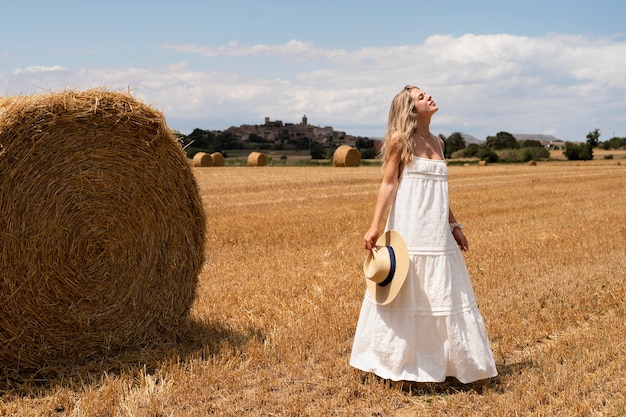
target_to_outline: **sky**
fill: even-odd
[[[310,125],[331,127],[355,136],[384,137],[391,99],[407,84],[417,85],[432,96],[440,109],[432,120],[430,132],[447,136],[457,131],[482,139],[500,132],[552,135],[564,141],[585,141],[588,133],[599,128],[601,141],[626,135],[626,0],[531,0],[519,1],[491,0],[385,1],[321,0],[311,1],[207,0],[152,1],[0,0],[0,97],[102,87],[115,91],[129,91],[133,96],[163,112],[169,127],[186,134],[196,129],[221,130],[244,124],[264,124],[265,118],[298,124],[305,114]]]

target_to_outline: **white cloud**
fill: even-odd
[[[595,128],[626,136],[626,75],[626,42],[613,39],[553,34],[545,37],[524,37],[505,34],[485,35],[466,34],[462,36],[434,35],[421,44],[363,48],[354,50],[323,49],[311,44],[294,40],[281,45],[244,45],[234,42],[215,47],[196,45],[165,45],[175,59],[185,58],[187,62],[169,62],[158,68],[83,68],[76,70],[60,67],[31,67],[0,75],[0,91],[18,93],[35,87],[48,89],[83,88],[106,85],[114,89],[127,89],[163,111],[168,119],[184,127],[171,126],[186,131],[190,126],[210,129],[223,129],[233,124],[262,123],[265,116],[287,122],[298,122],[304,113],[312,124],[330,125],[353,134],[379,136],[384,133],[388,107],[394,94],[408,83],[416,84],[433,94],[441,110],[433,119],[433,132],[438,133],[467,132],[481,139],[502,130],[517,133],[549,132],[564,140],[578,140]]]
[[[18,75],[23,73],[34,74],[38,73],[55,72],[63,71],[65,69],[57,64],[53,66],[30,66],[23,69],[18,67],[14,72],[14,74]]]
[[[317,48],[310,44],[295,40],[292,40],[282,45],[263,45],[261,44],[248,46],[242,45],[236,41],[232,41],[225,45],[215,48],[203,46],[170,44],[164,44],[163,48],[172,50],[181,53],[186,53],[197,54],[205,57],[230,56],[234,57],[249,56],[287,56],[311,59],[331,58],[342,54],[343,50],[325,50]]]

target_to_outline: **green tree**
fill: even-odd
[[[478,144],[474,143],[471,143],[463,150],[462,155],[463,157],[468,158],[478,157],[483,148]]]
[[[466,142],[462,135],[458,132],[453,132],[447,139],[441,135],[440,137],[445,140],[444,154],[446,158],[450,158],[453,153],[466,147]]]
[[[360,149],[361,157],[363,159],[374,159],[378,157],[378,153],[375,148],[366,148],[364,149]]]
[[[568,160],[589,160],[593,159],[593,152],[591,148],[588,143],[583,143],[579,144],[568,142],[566,142],[565,149],[563,153]]]
[[[301,137],[296,140],[296,150],[306,150],[310,148],[312,139],[308,137]]]
[[[601,144],[601,147],[606,150],[613,149],[618,149],[626,147],[626,138],[614,137],[607,141],[603,141]]]
[[[533,147],[544,147],[544,146],[540,141],[534,140],[522,140],[520,141],[519,142],[519,146],[520,148]]]
[[[355,145],[357,149],[361,150],[366,149],[370,149],[375,147],[375,142],[373,139],[365,138],[358,138],[356,141]]]
[[[279,133],[279,139],[282,145],[284,142],[288,142],[291,138],[290,134],[289,129],[283,128],[285,129],[281,129]]]
[[[184,145],[188,145],[191,147],[204,150],[205,151],[214,151],[215,143],[215,135],[210,131],[197,128],[184,138],[183,141]]]
[[[496,134],[496,136],[488,136],[486,142],[487,147],[489,147],[495,150],[508,149],[515,149],[519,147],[517,141],[513,135],[507,132],[502,131]]]
[[[485,161],[489,163],[494,163],[499,161],[499,157],[498,154],[488,147],[484,147],[479,154],[479,159]]]
[[[211,141],[213,151],[220,151],[226,149],[243,149],[243,143],[236,137],[230,132],[225,131],[223,132],[219,132]]]
[[[588,133],[586,137],[587,141],[586,142],[591,148],[598,147],[599,143],[600,143],[599,139],[600,135],[599,129],[595,129],[594,131]]]
[[[323,145],[317,142],[313,142],[311,145],[311,158],[314,159],[324,159],[325,157],[326,151]]]
[[[250,142],[257,143],[266,143],[268,142],[266,139],[255,133],[250,133],[248,137],[248,141]]]

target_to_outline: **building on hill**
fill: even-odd
[[[544,145],[550,150],[565,150],[566,144],[564,141],[558,140],[556,140]]]
[[[275,121],[271,121],[269,117],[265,117],[265,121],[264,126],[269,127],[283,127],[283,125],[282,121],[278,120]]]
[[[334,146],[347,145],[354,146],[358,138],[341,131],[336,131],[333,127],[329,126],[321,127],[310,125],[305,114],[299,123],[284,123],[280,120],[272,120],[266,116],[262,125],[242,125],[238,127],[232,126],[225,131],[238,140],[245,141],[259,137],[270,143],[280,142],[286,140],[296,141],[299,139],[307,138],[312,141],[320,143],[326,146]]]

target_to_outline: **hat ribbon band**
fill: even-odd
[[[389,272],[385,280],[378,284],[379,286],[383,287],[389,284],[392,280],[395,273],[396,266],[396,262],[395,253],[392,246],[387,246],[388,252],[389,252],[390,262],[390,267]]]

